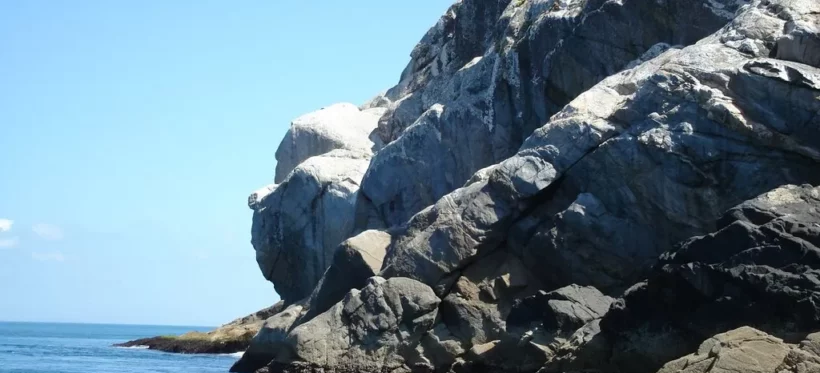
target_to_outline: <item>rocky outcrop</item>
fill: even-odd
[[[499,333],[499,339],[483,344],[474,344],[468,353],[462,355],[449,369],[455,371],[520,372],[536,371],[557,358],[563,349],[573,348],[579,343],[574,340],[586,334],[599,332],[599,322],[608,310],[613,299],[600,293],[596,288],[572,285],[549,292],[540,291],[538,294],[518,300],[506,317],[503,333]]]
[[[770,373],[791,373],[820,371],[820,357],[816,348],[820,342],[820,334],[811,334],[799,345],[792,345],[785,343],[780,339],[749,327],[745,327],[717,335],[703,342],[695,353],[666,364],[658,373],[708,373],[731,372]]]
[[[437,314],[437,307],[440,301],[429,287],[414,280],[399,278],[383,279],[375,276],[361,291],[353,289],[345,299],[326,312],[292,330],[286,341],[292,353],[291,361],[277,361],[275,366],[291,363],[283,371],[331,371],[370,372],[391,371],[411,363],[413,349],[428,329],[434,324]]]
[[[342,103],[330,106],[294,119],[279,146],[276,152],[276,166],[275,183],[284,182],[290,172],[307,159],[339,149],[346,150],[357,153],[371,154],[382,146],[381,140],[376,136],[370,134],[376,129],[378,120],[384,110],[373,108],[361,110],[353,104]]]
[[[693,349],[697,341],[720,332],[746,325],[751,325],[784,338],[820,329],[820,276],[820,250],[817,246],[820,235],[820,188],[788,186],[775,190],[731,209],[718,223],[719,230],[714,233],[686,241],[674,252],[663,255],[647,280],[631,288],[604,318],[602,325],[615,342],[615,358],[626,363],[633,361],[654,361],[658,364]],[[654,348],[645,350],[647,339],[668,340],[663,355]]]
[[[263,325],[253,337],[241,359],[235,363],[231,370],[233,372],[253,372],[263,367],[273,360],[287,360],[289,351],[286,342],[287,336],[294,327],[298,325],[298,321],[305,313],[305,304],[301,303],[297,303],[288,307],[265,320]]]
[[[283,311],[269,318],[250,343],[250,347],[238,362],[233,366],[232,371],[241,372],[252,372],[263,367],[272,361],[289,361],[292,353],[286,339],[295,327],[306,323],[329,310],[346,297],[352,289],[361,289],[367,286],[369,280],[377,275],[390,242],[390,235],[386,232],[371,230],[357,235],[341,243],[334,253],[332,263],[321,278],[312,294],[307,298],[288,307]]]
[[[650,373],[662,368],[670,372],[721,368],[721,350],[728,360],[759,348],[776,369],[794,372],[809,366],[793,343],[820,329],[820,251],[820,189],[820,124],[819,3],[808,0],[666,0],[560,0],[492,1],[463,0],[456,3],[417,46],[399,84],[354,111],[383,112],[371,137],[375,154],[344,147],[300,161],[284,180],[251,196],[254,219],[253,241],[260,267],[288,304],[305,299],[269,321],[235,371],[312,372],[609,372]],[[727,348],[676,361],[716,334],[711,344]],[[764,332],[742,330],[719,335],[747,325]]]
[[[515,155],[526,138],[571,100],[594,85],[650,52],[655,54],[669,45],[690,45],[716,31],[727,22],[743,2],[732,0],[672,0],[661,3],[642,1],[524,1],[458,1],[417,46],[399,84],[389,92],[395,99],[379,122],[379,132],[387,146],[375,156],[362,185],[363,192],[380,212],[387,226],[402,225],[415,214],[463,184],[477,171]]]
[[[386,109],[379,107],[381,102],[375,101],[361,109],[349,103],[336,104],[295,119],[276,151],[277,166],[274,184],[261,188],[249,197],[248,204],[254,212],[252,235],[252,243],[257,254],[257,261],[266,279],[273,283],[278,294],[289,304],[309,296],[332,260],[334,249],[343,241],[353,235],[356,217],[361,217],[364,225],[379,225],[369,223],[369,208],[363,203],[358,203],[360,183],[372,154],[384,145],[374,132],[378,120]]]
[[[384,261],[383,275],[412,277],[434,286],[447,278],[449,273],[506,244],[552,288],[569,284],[590,285],[615,293],[640,279],[657,257],[681,240],[710,231],[723,210],[783,184],[820,183],[818,150],[815,143],[818,105],[817,68],[768,57],[787,28],[783,13],[794,19],[817,19],[809,9],[757,2],[747,7],[725,28],[693,46],[668,51],[634,68],[615,74],[579,96],[529,137],[517,154],[493,167],[487,178],[450,193],[411,218]],[[756,55],[740,48],[743,43],[759,43]]]
[[[223,354],[241,352],[246,350],[255,334],[260,330],[266,319],[282,311],[284,303],[280,302],[273,306],[269,307],[233,321],[207,333],[197,332],[191,332],[178,336],[161,336],[139,339],[113,345],[117,347],[146,347],[153,350],[176,353],[191,354]]]
[[[334,249],[354,232],[354,220],[360,180],[368,165],[368,156],[343,150],[335,150],[328,153],[308,159],[293,170],[284,182],[251,196],[250,204],[254,211],[252,234],[252,242],[256,252],[257,261],[265,277],[273,283],[277,292],[285,302],[291,303],[309,296],[332,261]]]
[[[302,322],[306,321],[326,311],[343,299],[346,294],[352,289],[360,289],[364,287],[368,279],[378,274],[388,247],[390,243],[391,236],[385,232],[373,230],[369,230],[355,236],[343,242],[335,251],[332,263],[325,273],[309,299],[310,306]]]

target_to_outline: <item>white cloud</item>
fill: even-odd
[[[0,233],[10,231],[14,222],[14,221],[7,219],[0,219]]]
[[[32,255],[32,259],[39,261],[50,261],[63,262],[65,259],[64,255],[60,252],[43,252],[39,253],[35,251]]]
[[[12,248],[18,245],[19,241],[20,240],[16,237],[11,237],[13,238],[8,238],[0,239],[0,249],[3,249]]]
[[[56,241],[61,240],[64,236],[63,232],[61,228],[57,226],[48,224],[44,224],[40,223],[42,224],[37,224],[32,227],[32,231],[37,235],[42,238],[47,240]]]

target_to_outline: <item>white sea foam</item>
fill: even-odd
[[[220,355],[226,356],[230,356],[238,359],[242,357],[244,353],[244,351],[239,351],[241,352],[237,352],[228,354],[222,354]]]
[[[130,349],[141,349],[139,350],[145,349],[149,349],[149,346],[145,345],[138,345],[136,346],[123,347],[119,347],[117,348]]]

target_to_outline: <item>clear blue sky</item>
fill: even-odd
[[[291,119],[334,102],[360,103],[396,83],[415,43],[449,6],[452,0],[385,1],[381,0],[319,1],[87,0],[69,1],[7,0],[0,2],[0,320],[200,325],[217,325],[274,303],[279,298],[257,269],[250,240],[251,213],[245,202],[250,192],[273,181],[274,153]]]

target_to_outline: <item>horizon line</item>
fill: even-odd
[[[179,327],[202,328],[207,328],[214,329],[222,326],[188,325],[166,324],[153,324],[131,323],[94,322],[80,322],[58,321],[32,321],[0,320],[0,323],[15,324],[53,324],[76,325],[86,325],[109,326],[141,326],[164,327]]]

